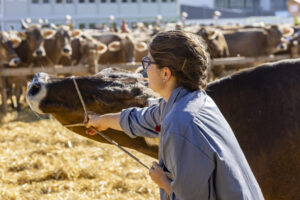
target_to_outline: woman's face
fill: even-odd
[[[156,64],[151,64],[147,69],[147,73],[149,81],[149,88],[150,88],[154,91],[160,94],[163,89],[164,89],[164,85],[162,73],[161,71]],[[155,62],[154,61],[150,53],[148,53],[148,57],[149,57],[151,62]]]

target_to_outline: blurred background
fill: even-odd
[[[287,22],[293,23],[292,18],[288,11],[287,0],[195,0],[8,0],[10,1],[1,0],[0,5],[0,18],[1,30],[7,30],[11,28],[19,30],[21,27],[19,20],[29,18],[35,23],[40,19],[45,20],[57,24],[64,24],[66,20],[65,15],[71,16],[68,20],[75,24],[75,28],[94,28],[103,23],[109,24],[110,16],[114,16],[115,23],[120,24],[124,18],[129,24],[137,22],[154,23],[156,15],[161,15],[164,22],[176,22],[180,17],[180,13],[185,12],[188,14],[187,21],[196,22],[193,20],[206,19],[199,23],[211,23],[214,11],[219,10],[222,14],[220,17],[220,23],[224,18],[224,23],[232,21],[232,18],[235,18],[234,23],[250,23],[264,20],[263,21],[268,23]],[[297,3],[297,1],[290,0],[289,2]]]

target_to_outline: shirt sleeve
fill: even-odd
[[[120,117],[120,125],[126,134],[133,138],[137,136],[148,137],[158,137],[158,133],[155,129],[156,126],[160,126],[160,118],[162,106],[162,102],[158,103],[160,104],[155,104],[149,107],[141,108],[130,108],[122,110]]]
[[[164,149],[166,161],[170,166],[173,179],[171,183],[171,187],[172,191],[170,195],[170,199],[173,200],[183,199],[187,200],[204,199],[213,199],[214,193],[215,191],[211,183],[213,181],[211,178],[215,167],[213,162],[207,155],[185,138],[183,136],[175,134],[169,134],[169,135],[164,142]]]

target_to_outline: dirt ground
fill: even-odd
[[[127,199],[146,200],[159,199],[159,191],[157,186],[153,183],[148,175],[148,170],[142,167],[134,160],[113,146],[94,142],[69,131],[63,127],[54,119],[49,118],[49,116],[42,116],[49,119],[41,120],[28,109],[26,109],[21,112],[11,112],[6,115],[0,114],[0,200],[13,199],[35,199],[68,199],[72,200],[77,199],[83,200],[88,199],[108,199],[129,200]],[[154,159],[132,150],[129,150],[149,166]]]

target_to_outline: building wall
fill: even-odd
[[[31,18],[34,23],[40,18],[47,19],[51,22],[58,24],[65,23],[65,15],[71,15],[76,24],[76,27],[79,27],[79,24],[84,24],[86,28],[91,24],[108,23],[109,15],[114,15],[118,24],[124,19],[128,22],[135,22],[140,21],[147,22],[151,22],[155,21],[155,18],[159,13],[165,21],[177,21],[180,13],[178,0],[58,0],[62,2],[57,4],[57,0],[0,0],[0,15],[1,29],[8,30],[9,26],[14,26],[15,29],[20,29],[20,19]],[[84,3],[80,3],[80,1],[84,1]],[[72,3],[67,3],[68,1]]]
[[[214,1],[212,0],[180,0],[180,4],[183,5],[192,6],[203,7],[214,8]]]
[[[267,11],[271,10],[271,6],[270,2],[271,4],[270,0],[261,0],[260,3],[261,9],[263,10],[267,10]]]

